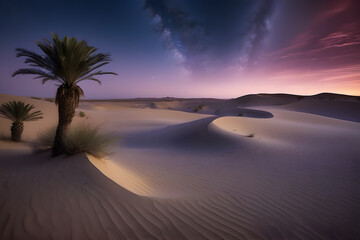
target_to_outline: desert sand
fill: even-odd
[[[230,100],[200,99],[142,99],[118,101],[82,101],[77,111],[84,111],[86,117],[82,118],[77,114],[73,123],[84,122],[102,126],[103,131],[111,132],[120,138],[109,156],[101,160],[84,154],[68,157],[64,155],[51,160],[49,152],[33,153],[31,146],[40,132],[58,123],[55,103],[43,100],[0,94],[0,104],[10,100],[21,100],[35,105],[36,109],[44,112],[44,119],[34,122],[25,122],[23,142],[16,143],[9,141],[11,121],[0,118],[0,239],[246,239],[303,240],[314,239],[333,240],[360,239],[360,101],[356,98],[328,94],[302,98],[292,95],[274,95],[258,94]]]

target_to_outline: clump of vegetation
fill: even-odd
[[[81,111],[79,112],[79,116],[83,118],[84,116],[85,118],[85,112]]]
[[[90,125],[86,123],[80,123],[82,124],[71,125],[64,140],[65,145],[64,148],[66,152],[65,153],[69,155],[75,155],[81,153],[86,153],[98,158],[104,157],[110,154],[110,149],[112,145],[114,145],[117,139],[116,137],[108,133],[102,133],[100,127],[95,127]],[[53,145],[54,140],[56,131],[56,126],[41,133],[36,144],[34,146],[35,151],[41,151],[51,149]]]
[[[39,97],[32,97],[34,96],[30,97],[31,98],[37,100],[41,100],[41,98]]]
[[[251,138],[255,136],[255,133],[250,133],[252,134],[248,134],[247,137]]]
[[[237,114],[239,115],[237,116],[241,116],[245,115],[241,112]]]
[[[199,105],[195,107],[194,107],[193,111],[196,112],[197,112],[203,109],[204,105],[202,104]]]
[[[297,98],[299,101],[305,98],[303,97],[305,96],[297,96]]]
[[[83,124],[76,127],[69,131],[67,135],[66,143],[69,150],[69,154],[74,155],[74,154],[83,153],[83,152],[99,158],[104,157],[110,154],[109,147],[116,141],[115,137],[109,134],[105,133],[101,133],[100,128],[91,126],[86,124]]]
[[[157,108],[155,103],[151,103],[149,106],[150,108],[155,109]]]
[[[25,103],[20,101],[10,101],[10,102],[2,104],[0,107],[0,115],[4,118],[6,118],[12,121],[11,132],[11,137],[12,141],[18,142],[21,141],[21,137],[23,132],[24,126],[23,122],[26,121],[35,121],[43,118],[42,115],[43,113],[40,111],[31,112],[35,107],[35,106],[28,104],[25,105]]]

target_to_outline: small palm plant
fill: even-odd
[[[43,84],[48,81],[56,81],[58,88],[56,94],[55,102],[58,106],[59,119],[54,142],[52,152],[53,157],[66,153],[66,146],[65,141],[67,132],[75,114],[75,110],[78,106],[80,97],[85,94],[78,84],[85,80],[95,81],[101,83],[96,77],[102,75],[110,74],[117,75],[116,73],[110,72],[105,72],[98,69],[107,64],[111,61],[110,54],[96,53],[97,49],[88,45],[86,41],[79,41],[75,38],[68,38],[66,35],[62,40],[56,34],[52,34],[52,41],[46,40],[42,42],[37,42],[38,47],[42,50],[43,55],[21,48],[17,49],[17,57],[25,57],[25,62],[35,68],[28,68],[20,69],[13,73],[13,76],[20,74],[25,74],[36,75],[35,79],[42,79]]]
[[[1,116],[10,120],[13,121],[11,128],[11,139],[16,142],[19,142],[21,139],[21,137],[24,127],[23,121],[33,121],[38,120],[43,118],[42,115],[43,114],[41,111],[29,112],[35,108],[35,106],[28,104],[25,105],[25,103],[20,101],[10,101],[10,102],[2,104],[0,107],[0,116]]]

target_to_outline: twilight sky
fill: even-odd
[[[101,76],[102,85],[89,81],[80,83],[86,98],[168,97],[205,97],[232,98],[251,93],[265,92],[270,93],[284,92],[298,94],[315,94],[321,92],[332,92],[356,95],[360,95],[360,1],[356,0],[184,0],[107,0],[99,1],[77,0],[0,0],[0,93],[28,96],[54,97],[56,87],[51,81],[42,86],[41,80],[32,79],[31,75],[10,77],[19,68],[26,67],[23,63],[24,59],[15,57],[15,48],[25,48],[40,53],[34,41],[50,38],[50,32],[58,33],[62,37],[66,35],[87,41],[89,45],[94,46],[101,52],[111,52],[113,61],[103,69],[116,72],[118,76]]]

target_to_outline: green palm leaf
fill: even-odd
[[[114,72],[94,71],[107,64],[111,61],[110,54],[96,53],[97,49],[88,45],[86,41],[79,41],[75,38],[69,38],[66,36],[61,40],[57,34],[52,34],[52,42],[46,39],[41,42],[37,42],[38,47],[42,50],[43,55],[21,48],[17,48],[17,57],[25,57],[25,63],[27,63],[31,66],[36,68],[26,68],[17,70],[12,76],[20,75],[36,75],[35,79],[42,79],[43,84],[48,81],[55,81],[67,88],[75,88],[78,83],[85,80],[97,81],[100,85],[101,81],[94,76],[107,75],[107,74],[118,75]],[[74,93],[78,92],[83,94],[84,92],[74,91]],[[80,94],[77,99],[82,96]]]
[[[35,106],[28,104],[25,105],[25,103],[20,101],[10,101],[10,102],[2,104],[0,107],[0,115],[1,117],[9,119],[14,122],[35,121],[43,118],[42,115],[43,114],[41,111],[29,112],[35,108]]]

